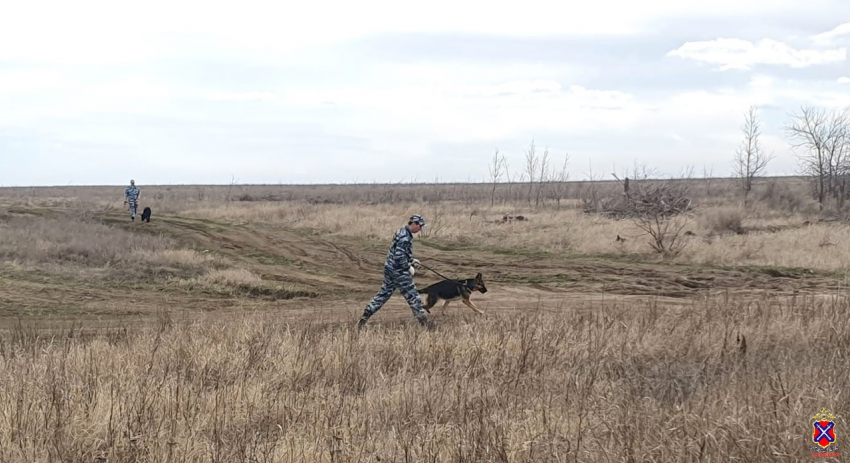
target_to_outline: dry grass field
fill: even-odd
[[[583,210],[592,198],[618,194],[617,182],[577,182],[545,188],[540,203],[530,200],[527,184],[486,185],[204,186],[141,186],[142,202],[154,210],[151,223],[130,222],[121,204],[123,187],[1,188],[0,202],[0,462],[536,462],[811,461],[812,416],[824,406],[836,414],[837,446],[843,445],[850,386],[850,296],[847,285],[850,227],[840,212],[818,212],[801,178],[762,179],[744,208],[731,180],[689,180],[695,211],[677,218],[682,249],[660,255],[632,219],[616,220]],[[391,235],[413,213],[422,213],[431,225],[414,241],[414,252],[423,263],[448,276],[465,279],[483,271],[489,292],[472,296],[487,316],[479,316],[458,302],[432,314],[437,330],[421,330],[398,293],[359,332],[353,324],[382,282],[381,267]],[[420,287],[440,280],[424,268],[414,278]]]

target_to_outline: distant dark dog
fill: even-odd
[[[141,216],[141,221],[146,222],[150,222],[151,212],[152,212],[150,207],[145,207]]]
[[[478,309],[470,300],[471,293],[478,290],[481,294],[488,292],[484,283],[482,274],[478,273],[475,278],[463,280],[445,280],[417,290],[421,294],[427,294],[424,306],[425,310],[430,314],[430,310],[438,301],[444,300],[443,311],[453,301],[460,300],[467,306],[483,316],[484,312]]]

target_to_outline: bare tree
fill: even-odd
[[[850,122],[850,116],[847,109],[841,111],[835,110],[827,111],[822,108],[803,106],[792,118],[791,122],[786,127],[786,131],[792,142],[792,147],[805,150],[798,155],[801,172],[813,179],[814,193],[819,205],[819,209],[823,211],[824,203],[828,196],[833,196],[842,207],[847,194],[848,156],[848,134]]]
[[[601,174],[594,174],[592,166],[592,162],[589,158],[589,170],[585,175],[587,180],[583,180],[579,186],[580,191],[579,194],[583,209],[586,212],[591,212],[598,211],[600,207],[600,201],[598,183],[603,178]]]
[[[532,140],[530,147],[526,152],[525,161],[526,161],[524,174],[528,177],[529,184],[527,198],[528,203],[531,204],[531,200],[533,189],[535,176],[537,173],[539,163],[539,159],[536,153],[534,140]]]
[[[236,175],[232,175],[232,178],[227,190],[226,197],[226,207],[229,207],[233,199],[232,196],[232,192],[233,188],[237,185],[239,179],[234,176]]]
[[[652,178],[662,177],[658,169],[648,167],[646,164],[638,164],[637,160],[635,160],[631,169],[631,170],[627,167],[622,170],[621,174],[616,174],[616,167],[613,168],[612,176],[619,180],[620,177],[626,178],[630,178],[633,180],[648,180]]]
[[[552,192],[559,209],[564,196],[569,178],[569,173],[567,168],[570,157],[569,153],[565,153],[564,157],[564,161],[559,171],[554,171],[554,168],[549,178],[552,180],[553,184]]]
[[[678,178],[683,179],[691,179],[695,178],[695,174],[696,170],[694,166],[692,165],[688,165],[684,167],[683,167],[678,177]]]
[[[830,192],[831,191],[833,198],[837,200],[839,209],[842,209],[848,196],[848,180],[850,180],[850,106],[842,111],[833,111],[831,121],[833,129],[832,131],[833,135],[827,145],[827,153],[830,160],[832,179]]]
[[[496,188],[503,175],[507,174],[507,162],[505,156],[500,154],[498,149],[496,148],[492,163],[489,168],[489,172],[492,183],[490,206],[492,208],[494,204]]]
[[[548,182],[550,174],[548,170],[549,170],[549,152],[548,148],[546,148],[540,160],[539,169],[537,177],[537,185],[536,192],[535,207],[539,207],[541,199],[541,192],[543,184]]]
[[[509,166],[506,162],[504,165],[505,175],[508,185],[508,196],[509,200],[513,200],[513,192],[514,176],[512,176],[510,170]]]
[[[658,253],[666,255],[674,256],[680,253],[684,247],[685,242],[680,239],[683,230],[689,223],[688,217],[676,217],[665,215],[660,209],[652,209],[642,214],[632,218],[633,223],[639,228],[646,232],[650,237],[649,246]],[[689,203],[686,207],[690,209]]]
[[[709,166],[703,165],[703,173],[702,177],[705,182],[706,187],[706,191],[705,195],[709,198],[712,194],[712,184],[714,177],[713,170],[713,166]]]
[[[766,155],[763,152],[759,141],[760,131],[760,124],[757,117],[756,109],[751,106],[745,116],[745,121],[741,128],[744,137],[736,151],[734,157],[734,174],[740,181],[740,185],[744,193],[744,205],[748,205],[748,200],[752,187],[754,178],[763,174],[766,167],[772,156]]]

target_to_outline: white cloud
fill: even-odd
[[[816,35],[812,38],[815,44],[821,46],[833,46],[842,41],[846,40],[846,36],[850,36],[850,22],[839,25],[839,26],[830,31]]]
[[[774,80],[772,77],[764,75],[759,75],[751,78],[750,83],[749,82],[750,87],[759,88],[765,88],[773,86]]]
[[[359,37],[396,32],[443,32],[494,33],[510,36],[537,36],[594,34],[621,35],[633,32],[652,15],[642,14],[643,5],[612,0],[586,5],[580,10],[557,0],[540,0],[523,3],[503,3],[498,5],[482,0],[459,2],[444,0],[416,3],[379,0],[360,2],[321,0],[306,2],[282,2],[271,0],[247,0],[240,2],[221,2],[154,0],[143,2],[125,2],[118,0],[80,0],[73,3],[53,0],[29,0],[25,2],[5,2],[0,20],[0,60],[83,64],[132,63],[158,58],[205,54],[238,56],[244,59],[274,62],[293,59],[319,47]],[[621,12],[613,18],[610,14],[611,3]]]
[[[412,85],[389,87],[350,87],[326,89],[302,88],[289,88],[281,101],[283,105],[296,109],[313,109],[327,107],[331,102],[338,111],[352,111],[355,115],[344,120],[341,129],[350,134],[398,133],[438,142],[465,142],[515,136],[535,130],[586,131],[625,129],[634,123],[640,103],[630,94],[615,90],[588,89],[577,85],[563,90],[558,82],[550,80],[519,80],[494,84],[472,85]]]
[[[0,17],[0,60],[13,60],[78,64],[135,63],[158,58],[206,55],[211,56],[233,56],[254,61],[275,62],[296,59],[309,59],[309,53],[320,47],[360,37],[398,32],[493,34],[513,37],[626,35],[651,29],[652,23],[661,19],[689,16],[759,14],[767,8],[774,13],[807,12],[833,4],[832,0],[811,0],[804,6],[797,0],[695,0],[688,2],[673,0],[654,0],[642,2],[619,0],[600,0],[577,5],[559,0],[530,0],[526,2],[495,2],[482,0],[433,0],[429,2],[400,2],[391,0],[282,2],[274,0],[246,0],[238,2],[209,2],[198,0],[152,0],[141,2],[114,0],[29,0],[5,2]]]
[[[687,42],[678,48],[669,52],[667,56],[675,56],[720,65],[719,70],[723,71],[733,69],[749,70],[756,64],[784,65],[799,68],[820,64],[843,61],[847,58],[846,48],[827,50],[795,49],[782,42],[769,39],[764,39],[755,44],[747,40],[721,38],[709,41]]]
[[[489,98],[516,95],[531,95],[536,94],[551,95],[560,93],[561,89],[561,85],[557,81],[551,80],[517,80],[490,85],[471,85],[448,90],[445,93],[453,96]]]
[[[36,92],[51,88],[59,88],[68,80],[68,73],[62,69],[50,68],[33,68],[27,69],[4,71],[0,71],[0,98],[18,95],[26,95],[30,92]]]
[[[250,92],[207,92],[203,94],[203,97],[211,100],[224,101],[275,101],[279,100],[280,96],[273,92],[254,91]]]
[[[838,83],[843,84],[850,84],[850,77],[839,77],[837,80]]]

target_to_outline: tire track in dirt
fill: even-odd
[[[718,268],[651,263],[621,262],[584,256],[573,258],[546,256],[511,255],[483,250],[448,250],[416,242],[417,258],[449,278],[470,278],[480,271],[488,284],[488,295],[476,295],[476,300],[500,300],[501,304],[519,304],[537,295],[551,302],[591,294],[624,297],[656,297],[683,301],[723,291],[784,295],[803,293],[823,294],[840,290],[841,279],[799,271]],[[212,253],[252,271],[266,280],[301,285],[315,290],[320,296],[312,301],[300,301],[287,307],[343,306],[342,302],[364,304],[379,287],[383,278],[381,270],[386,251],[368,239],[340,236],[316,236],[303,231],[258,224],[230,224],[203,219],[161,215],[149,223],[128,222],[121,212],[104,212],[93,216],[103,223],[137,233],[164,234],[191,248]],[[120,290],[104,288],[76,288],[65,285],[41,285],[47,292],[36,292],[39,284],[33,284],[25,291],[20,287],[0,286],[0,305],[43,306],[78,306],[103,313],[127,296]],[[227,309],[250,300],[247,296],[239,297],[148,289],[132,292],[137,307],[126,307],[120,310],[149,312],[156,307],[177,307],[203,311]],[[426,268],[414,276],[419,287],[441,280]],[[68,211],[41,209],[39,213],[64,217]]]
[[[456,275],[460,278],[472,277],[478,270],[484,272],[488,280],[560,291],[599,292],[626,295],[648,295],[687,298],[725,290],[765,292],[781,295],[791,295],[801,293],[833,293],[841,289],[842,280],[832,276],[805,271],[786,271],[774,269],[744,269],[645,263],[615,263],[585,256],[573,258],[539,257],[517,260],[497,254],[490,255],[476,252],[450,252],[428,247],[422,259],[428,258],[432,267],[450,277]]]
[[[561,257],[509,255],[479,250],[444,250],[419,242],[416,246],[417,256],[431,267],[450,278],[470,278],[480,271],[485,274],[485,280],[502,285],[527,287],[546,292],[595,292],[624,295],[644,295],[680,298],[690,298],[709,293],[727,290],[765,292],[782,295],[835,292],[841,288],[839,278],[805,271],[786,271],[774,269],[746,269],[631,262],[616,262],[590,257],[565,258]],[[262,270],[271,278],[286,278],[309,285],[329,286],[350,291],[372,292],[382,280],[383,251],[367,251],[371,244],[365,240],[342,236],[322,238],[287,229],[226,224],[200,219],[165,217],[162,221],[182,228],[196,242],[231,250],[227,255],[250,266],[258,266],[256,255],[247,257],[245,253],[256,252],[285,259],[287,265],[265,266]],[[417,284],[421,286],[442,279],[426,268],[416,273]]]
[[[369,278],[370,254],[361,255],[349,248],[333,242],[284,229],[228,225],[193,219],[167,217],[160,220],[165,223],[181,230],[178,234],[173,229],[156,230],[192,243],[193,247],[215,252],[255,270],[266,279],[301,284],[307,286],[346,291],[355,291],[379,277]],[[352,262],[358,271],[352,272],[350,266]]]

